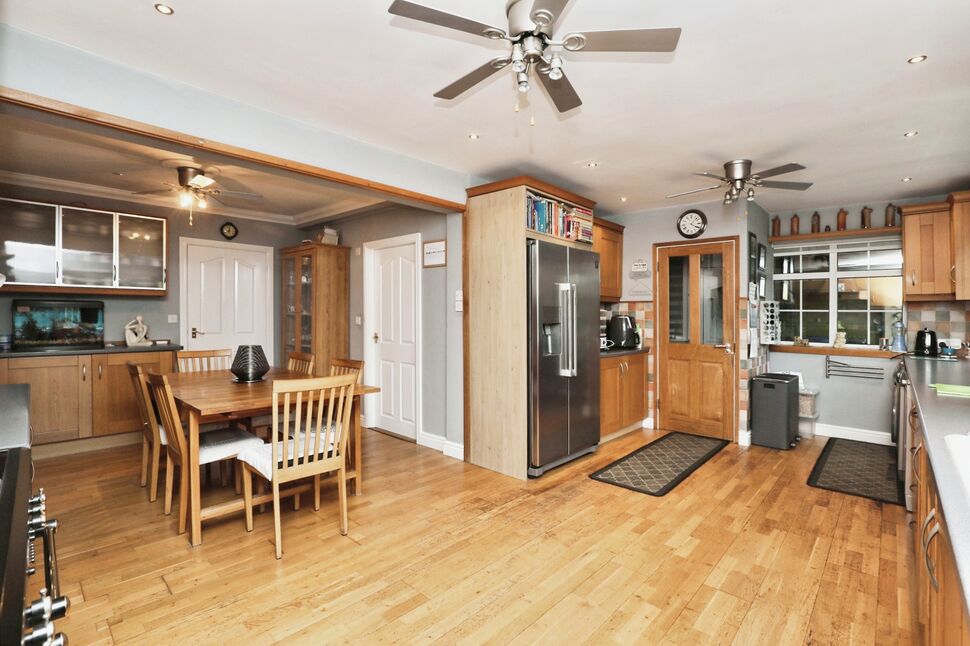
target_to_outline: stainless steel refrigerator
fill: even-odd
[[[540,476],[546,471],[567,461],[596,450],[599,440],[600,377],[599,324],[599,255],[589,251],[579,250],[542,241],[528,240],[528,297],[529,319],[528,358],[529,380],[529,476]]]

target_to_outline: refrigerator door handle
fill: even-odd
[[[577,313],[578,309],[577,304],[577,287],[575,283],[571,283],[570,286],[570,372],[568,376],[574,377],[577,376],[578,360],[578,343],[577,326],[578,328]]]
[[[574,324],[572,312],[571,283],[558,283],[559,313],[562,329],[562,340],[559,361],[559,376],[571,376],[571,369],[573,361],[573,328]]]

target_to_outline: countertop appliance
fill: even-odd
[[[910,435],[908,421],[911,405],[909,385],[910,381],[904,360],[900,360],[894,372],[892,380],[891,439],[897,446],[897,479],[904,482],[905,506],[910,511],[914,510],[913,490],[909,487],[912,483],[912,477],[910,443]]]
[[[795,446],[798,439],[798,424],[799,388],[797,375],[777,373],[765,373],[751,379],[751,402],[750,419],[752,444],[779,449],[788,449]]]
[[[14,351],[36,350],[66,350],[104,348],[104,303],[97,301],[61,301],[21,300],[12,301],[13,337],[12,347]]]
[[[916,355],[934,356],[938,354],[938,346],[936,332],[924,328],[916,333],[915,347],[914,351]]]
[[[534,477],[577,457],[596,450],[599,440],[600,352],[597,342],[599,335],[599,255],[590,251],[580,250],[542,241],[528,240],[528,385],[529,475]]]
[[[640,342],[640,336],[635,327],[632,317],[625,315],[614,314],[607,325],[607,339],[613,342],[613,348],[634,348],[638,346]]]
[[[66,637],[55,630],[55,621],[67,615],[70,606],[68,598],[60,595],[55,540],[57,521],[46,519],[46,498],[42,488],[36,495],[31,495],[33,471],[29,441],[29,385],[6,385],[0,387],[0,577],[0,644],[17,644],[36,646],[62,646],[67,643]],[[36,539],[42,542],[45,585],[39,598],[31,601],[26,598],[28,577],[34,574],[36,567]]]

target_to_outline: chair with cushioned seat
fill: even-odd
[[[171,513],[175,466],[180,470],[178,534],[185,533],[187,515],[188,477],[188,443],[171,388],[165,375],[149,374],[147,378],[164,428],[168,430],[166,487],[165,494],[165,515]],[[245,450],[262,446],[264,442],[249,432],[238,428],[223,428],[200,434],[199,441],[199,466],[210,464],[232,459]]]
[[[142,421],[143,438],[142,447],[141,486],[145,487],[149,479],[149,467],[151,471],[150,476],[149,499],[153,503],[157,497],[158,479],[161,452],[167,444],[167,438],[165,429],[160,423],[149,390],[147,376],[140,365],[130,362],[127,366],[135,391],[135,398]]]
[[[336,472],[340,512],[340,533],[345,536],[348,530],[345,452],[352,427],[350,418],[357,376],[349,374],[337,376],[273,381],[273,413],[271,443],[241,452],[237,459],[243,466],[243,488],[245,503],[247,532],[253,529],[252,473],[256,473],[272,485],[276,549],[276,558],[282,558],[280,507],[280,485],[296,480],[313,478],[314,510],[320,507],[320,475]]]

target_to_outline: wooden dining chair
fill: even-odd
[[[177,466],[180,473],[178,533],[185,533],[187,515],[188,477],[188,441],[170,385],[165,375],[150,373],[147,377],[150,389],[158,409],[162,425],[168,431],[167,456],[166,466],[165,515],[171,514],[175,467]],[[240,452],[264,445],[263,441],[246,431],[238,428],[224,428],[199,434],[199,466],[234,459]]]
[[[290,352],[288,357],[287,366],[288,371],[297,372],[307,376],[312,376],[315,363],[315,355],[311,353],[294,352]]]
[[[353,374],[356,378],[356,383],[359,385],[363,383],[364,361],[340,358],[332,358],[330,361],[330,376],[349,374]]]
[[[232,349],[218,349],[216,350],[181,350],[176,353],[177,372],[198,372],[222,370],[230,370],[233,358]]]
[[[157,499],[158,478],[161,454],[168,442],[165,428],[159,421],[149,390],[147,376],[140,365],[130,362],[127,366],[135,392],[136,401],[142,421],[143,438],[142,447],[141,486],[145,487],[148,483],[150,471],[149,501],[153,502]]]
[[[253,530],[252,472],[271,483],[272,490],[275,532],[276,558],[282,558],[280,507],[280,486],[288,482],[313,477],[314,509],[320,510],[320,476],[336,471],[340,512],[340,533],[346,536],[348,529],[346,467],[345,455],[352,427],[350,418],[356,380],[354,375],[349,375],[273,381],[273,421],[271,443],[239,453],[238,460],[243,466],[243,487],[247,531]],[[292,428],[293,438],[287,431]]]

